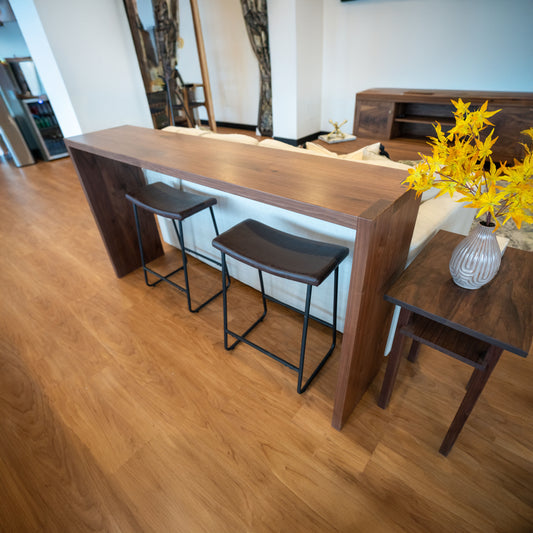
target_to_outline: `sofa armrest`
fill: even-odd
[[[412,261],[429,241],[441,229],[465,235],[469,233],[476,211],[475,209],[465,208],[462,203],[456,202],[461,196],[456,194],[451,198],[448,194],[442,196],[436,197],[421,203],[417,217],[410,246],[407,265],[411,263]]]

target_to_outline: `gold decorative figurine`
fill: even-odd
[[[329,122],[334,126],[334,130],[328,134],[327,133],[327,138],[333,140],[337,138],[343,139],[345,138],[345,134],[344,133],[340,131],[340,127],[342,127],[346,122],[347,124],[347,120],[344,120],[340,125],[336,122],[333,122],[330,118]]]
[[[330,119],[329,122],[333,125],[334,129],[329,133],[325,135],[320,135],[319,138],[321,140],[328,143],[335,143],[353,140],[357,137],[356,136],[343,133],[340,129],[343,125],[347,123],[347,119],[340,123],[335,122]]]

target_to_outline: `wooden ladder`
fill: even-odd
[[[212,131],[216,132],[216,123],[214,115],[209,77],[204,43],[197,0],[190,0],[190,4],[202,79],[202,84],[184,84],[182,88],[176,87],[180,93],[179,98],[181,102],[177,107],[184,107],[188,127],[194,127],[193,109],[202,106],[206,108],[209,126]],[[152,92],[151,87],[152,83],[142,42],[142,37],[138,26],[136,0],[124,0],[127,15],[138,59],[145,88],[148,98],[155,127],[159,127],[156,115],[164,113],[163,109],[167,104],[160,94]],[[199,88],[203,88],[204,97],[203,101],[191,101],[189,97],[189,90]],[[169,114],[173,117],[173,113]]]

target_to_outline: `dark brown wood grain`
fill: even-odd
[[[453,446],[473,409],[479,397],[499,360],[503,350],[495,346],[491,346],[488,351],[486,357],[485,365],[483,369],[476,368],[472,375],[467,387],[467,391],[449,428],[439,450],[440,453],[447,456]]]
[[[384,359],[384,352],[393,309],[383,298],[384,290],[403,270],[407,257],[419,201],[414,194],[407,194],[392,208],[383,213],[377,221],[361,223],[356,237],[349,298],[347,308],[341,358],[337,384],[332,425],[338,429],[342,428],[353,409],[374,378]]]
[[[388,406],[400,364],[404,337],[411,337],[413,343],[408,359],[414,363],[421,343],[453,357],[475,368],[467,386],[465,395],[442,443],[439,452],[447,457],[484,388],[504,349],[526,357],[529,351],[533,335],[532,303],[533,299],[533,253],[507,247],[500,271],[492,282],[476,290],[463,289],[454,284],[449,273],[449,260],[454,248],[464,237],[441,230],[415,260],[386,292],[385,299],[401,306],[400,314],[378,403],[383,409]]]
[[[391,134],[392,122],[394,115],[394,101],[368,100],[370,101],[361,101],[356,107],[354,121],[354,131],[357,131],[357,136],[366,137],[379,137],[382,141],[390,139]]]
[[[405,337],[401,332],[402,327],[408,323],[412,314],[408,309],[402,307],[398,320],[397,327],[395,332],[393,345],[388,358],[386,370],[380,394],[378,400],[378,405],[384,409],[388,406],[400,365],[403,345]],[[415,358],[411,352],[411,359]],[[414,346],[416,341],[412,342]]]
[[[420,315],[415,314],[410,322],[406,325],[400,328],[400,333],[405,336],[412,338],[415,344],[419,341],[468,364],[477,368],[481,368],[484,364],[485,355],[490,345],[487,343],[427,318]],[[417,359],[413,352],[410,359],[413,362]],[[416,348],[411,351],[415,352]]]
[[[115,179],[126,184],[131,177],[140,178],[133,169],[145,168],[265,203],[352,228],[357,230],[337,391],[335,395],[333,426],[340,429],[376,374],[382,362],[392,308],[383,298],[384,286],[404,268],[419,203],[413,191],[407,191],[401,184],[406,172],[398,170],[291,152],[128,126],[123,126],[66,139],[66,143],[76,160],[78,173],[85,188],[96,193],[88,202],[106,206]],[[92,166],[108,168],[110,159],[118,163],[107,187],[95,186]],[[116,203],[109,214],[100,217],[101,234],[106,234],[115,217],[122,218],[123,204]],[[88,153],[82,159],[81,152]]]
[[[141,262],[132,206],[125,198],[125,194],[134,190],[145,184],[144,174],[140,168],[116,161],[112,159],[95,156],[89,152],[68,148],[76,168],[85,193],[112,264],[118,277],[122,277],[140,266]],[[163,251],[156,223],[153,215],[141,210],[139,217],[142,230],[145,256],[148,262],[162,255]]]
[[[389,88],[374,88],[359,92],[367,100],[383,101],[388,97],[393,97],[394,101],[403,102],[422,102],[427,104],[438,103],[448,104],[451,99],[457,100],[459,98],[466,102],[482,103],[488,100],[490,105],[499,106],[506,105],[529,106],[533,104],[533,93],[529,92],[486,91],[428,89]]]
[[[401,182],[407,173],[396,169],[385,168],[305,154],[184,135],[130,126],[123,126],[67,139],[68,146],[135,166],[160,172],[189,181],[349,227],[356,228],[360,217],[377,218],[381,212],[400,198],[406,191]],[[379,209],[371,214],[370,208],[377,204]]]
[[[451,126],[456,122],[452,113],[456,110],[450,101],[461,99],[472,104],[471,109],[478,107],[488,100],[490,110],[499,112],[491,118],[498,140],[492,149],[494,161],[512,161],[523,156],[523,149],[520,143],[529,140],[520,132],[533,126],[533,93],[519,92],[453,90],[388,88],[376,88],[359,92],[356,96],[354,134],[364,138],[375,138],[387,145],[388,149],[393,150],[395,145],[410,140],[419,144],[421,153],[427,150],[427,137],[436,134],[432,125],[437,120],[444,126]]]
[[[525,357],[529,351],[533,336],[533,253],[508,247],[503,255],[500,269],[496,277],[488,284],[476,290],[463,289],[454,283],[449,272],[449,259],[454,248],[463,237],[449,232],[441,232],[428,244],[395,284],[387,292],[386,297],[389,301],[406,307],[410,310],[486,342]]]

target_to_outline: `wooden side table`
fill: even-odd
[[[439,452],[446,456],[450,451],[498,361],[503,349],[525,358],[529,353],[533,336],[533,253],[511,248],[506,248],[499,273],[488,285],[476,290],[463,289],[454,283],[447,267],[453,250],[464,236],[440,231],[385,294],[386,300],[401,307],[400,315],[378,403],[380,407],[387,408],[390,399],[400,363],[403,342],[406,336],[412,339],[412,344],[408,357],[409,361],[415,361],[421,343],[473,366],[474,370],[467,387],[465,395],[442,443]]]

